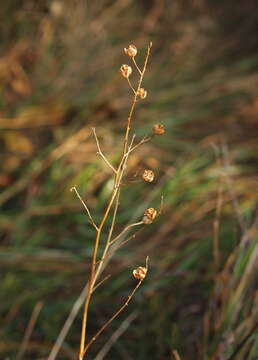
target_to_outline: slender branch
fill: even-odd
[[[134,64],[140,75],[142,74],[142,72],[136,62],[135,58],[133,57],[132,56],[132,60]]]
[[[127,152],[128,148],[128,139],[131,126],[132,116],[134,112],[135,107],[137,100],[138,95],[137,95],[142,83],[143,79],[147,66],[148,60],[150,55],[150,51],[152,46],[152,43],[150,43],[148,47],[146,56],[144,64],[143,69],[141,72],[140,77],[138,84],[138,86],[135,94],[134,95],[131,108],[129,114],[127,121],[127,126],[124,141],[124,154]]]
[[[100,360],[104,359],[104,358],[109,351],[112,346],[127,329],[135,318],[139,315],[138,312],[134,311],[123,321],[119,327],[112,335],[109,339],[96,356],[94,360]]]
[[[114,238],[110,243],[111,246],[114,242],[115,242],[126,232],[130,229],[136,226],[142,225],[143,223],[143,221],[139,221],[141,222],[137,222],[129,225],[124,228],[121,233]]]
[[[83,200],[76,188],[75,186],[70,189],[70,190],[75,192],[77,196],[83,205],[86,211],[89,218],[90,222],[96,230],[97,231],[98,231],[98,227],[95,223],[92,217],[89,209],[86,204]]]
[[[116,199],[115,206],[112,219],[110,228],[107,240],[101,259],[98,263],[98,267],[95,274],[94,282],[96,281],[101,271],[103,263],[106,257],[110,244],[111,239],[113,232],[116,218],[119,204],[119,198],[120,192],[119,192]]]
[[[92,292],[93,292],[103,283],[112,276],[110,275],[112,274],[109,274],[101,280],[93,289]]]
[[[128,238],[121,243],[119,245],[117,248],[118,249],[120,248],[128,242],[136,237],[139,233],[143,231],[144,227],[142,227],[139,229],[133,234]]]
[[[94,135],[98,150],[97,154],[99,154],[107,165],[111,168],[114,173],[117,173],[117,171],[108,160],[104,155],[102,151],[101,150],[98,138],[96,132],[95,128],[92,128],[92,130]]]
[[[127,79],[128,83],[134,94],[136,94],[136,92],[132,85],[130,80],[128,76]]]
[[[134,150],[143,144],[151,140],[152,138],[152,136],[147,136],[149,137],[145,137],[140,141],[135,146],[131,148],[130,152],[134,151]]]
[[[142,283],[142,280],[140,280],[135,287],[131,293],[128,297],[126,301],[112,317],[105,323],[95,335],[89,342],[86,346],[83,354],[84,356],[91,345],[98,337],[117,316],[127,307],[129,303],[132,299],[135,293]]]

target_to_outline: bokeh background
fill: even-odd
[[[215,360],[258,360],[258,277],[257,205],[258,195],[258,6],[255,0],[224,1],[200,0],[97,0],[1,0],[0,17],[0,146],[1,152],[0,195],[1,213],[0,217],[1,237],[0,251],[1,285],[0,315],[1,319],[0,359],[47,359],[64,324],[86,283],[94,232],[88,223],[80,203],[69,190],[75,184],[92,210],[96,220],[100,220],[112,185],[110,172],[97,155],[91,127],[96,127],[104,151],[113,163],[118,162],[131,95],[126,82],[119,74],[119,66],[128,61],[122,49],[132,42],[139,48],[138,60],[141,64],[148,42],[153,41],[153,50],[144,84],[149,96],[137,108],[133,131],[139,139],[150,131],[155,122],[166,126],[166,134],[145,145],[132,155],[125,185],[122,190],[117,232],[134,219],[140,219],[145,207],[159,207],[161,193],[165,196],[163,214],[116,254],[104,273],[113,275],[94,294],[89,322],[92,335],[117,310],[136,283],[131,274],[133,268],[143,264],[147,254],[151,257],[149,275],[128,308],[92,346],[89,359],[174,359],[172,351],[176,349],[182,360],[210,359]],[[56,359],[77,359],[82,315],[80,310],[62,344]],[[145,168],[152,168],[156,174],[156,181],[151,184],[131,180]]]

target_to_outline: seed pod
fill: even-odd
[[[137,93],[137,94],[141,99],[145,99],[147,96],[147,92],[144,88],[140,88]]]
[[[132,72],[132,68],[128,65],[127,64],[123,64],[120,68],[120,71],[123,77],[128,78],[130,77],[128,76],[130,76]]]
[[[154,179],[154,172],[151,170],[145,169],[142,176],[143,180],[147,182],[152,182]]]
[[[153,208],[150,208],[146,209],[144,213],[143,220],[142,220],[144,224],[151,224],[153,222],[157,215],[157,210],[156,210]]]
[[[135,57],[137,54],[137,49],[135,45],[131,44],[127,47],[129,48],[124,48],[124,50],[125,54],[129,56],[130,57]]]
[[[152,130],[155,135],[163,135],[165,133],[165,129],[164,125],[160,124],[156,124],[154,125]]]
[[[147,272],[147,268],[145,267],[138,267],[137,269],[133,270],[133,276],[137,279],[142,280],[140,281],[144,280],[145,276],[146,277]]]

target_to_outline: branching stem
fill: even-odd
[[[127,307],[129,303],[132,299],[135,293],[142,283],[142,280],[140,280],[135,287],[131,293],[128,297],[126,301],[112,317],[108,320],[92,338],[86,346],[84,352],[84,356],[90,346],[97,338],[107,327],[123,310]]]
[[[135,136],[134,134],[129,145],[129,137],[131,126],[132,118],[135,108],[138,96],[138,91],[141,87],[143,79],[145,73],[152,44],[149,44],[142,72],[138,67],[136,63],[135,64],[140,74],[140,78],[137,86],[137,90],[134,90],[128,78],[128,82],[134,93],[131,106],[127,120],[127,124],[124,139],[124,144],[120,162],[116,170],[110,163],[101,151],[99,141],[94,127],[93,132],[96,142],[99,154],[105,162],[112,170],[114,174],[114,184],[112,192],[100,224],[97,227],[94,222],[87,207],[77,193],[77,195],[83,204],[91,221],[97,232],[94,245],[91,261],[90,274],[88,284],[88,290],[86,296],[83,315],[79,359],[83,360],[84,357],[89,347],[95,340],[116,317],[121,313],[131,300],[135,292],[141,284],[140,280],[125,303],[115,314],[111,319],[107,321],[92,339],[91,339],[85,347],[87,331],[87,321],[91,297],[98,277],[102,270],[103,264],[107,256],[110,245],[124,234],[129,229],[134,226],[141,225],[142,221],[128,226],[115,238],[111,241],[116,219],[119,204],[120,188],[123,176],[126,168],[129,155],[133,148],[139,147],[139,144],[133,147]],[[105,247],[103,252],[101,261],[97,263],[97,258],[99,246],[103,228],[114,204],[115,204],[111,225]]]

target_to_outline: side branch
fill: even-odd
[[[139,280],[139,281],[131,293],[128,297],[126,301],[114,315],[106,322],[89,342],[85,347],[83,356],[84,356],[91,345],[98,337],[117,316],[127,307],[129,303],[132,299],[135,293],[140,286],[142,284],[143,280]]]
[[[114,242],[115,242],[130,229],[136,226],[142,225],[143,223],[143,221],[139,221],[141,222],[134,223],[127,226],[123,229],[121,233],[114,238],[110,243],[111,246]]]
[[[86,211],[89,218],[90,222],[94,228],[95,228],[97,232],[98,231],[98,227],[95,223],[92,217],[89,209],[78,192],[75,186],[70,189],[70,190],[75,192],[77,196],[83,205]]]
[[[95,128],[92,128],[93,133],[95,138],[98,150],[97,154],[99,154],[107,165],[107,166],[111,168],[112,171],[116,174],[117,174],[117,171],[108,160],[104,155],[101,150],[98,138],[96,132]]]

